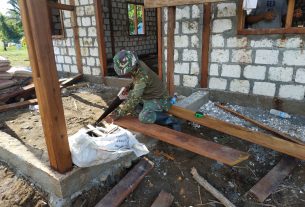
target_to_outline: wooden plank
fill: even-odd
[[[31,93],[34,92],[35,88],[34,84],[30,84],[30,85],[25,86],[20,89],[15,91],[11,93],[0,95],[0,101],[6,101],[6,100],[17,96],[23,94]]]
[[[159,194],[155,201],[153,203],[151,207],[170,207],[174,199],[173,195],[162,190]]]
[[[305,32],[305,28],[292,27],[290,28],[272,29],[238,29],[237,32],[238,35],[261,35],[278,34],[304,34]]]
[[[286,16],[285,28],[291,28],[293,19],[294,10],[295,4],[295,0],[289,0],[288,3],[287,15]]]
[[[175,116],[198,124],[232,136],[260,145],[291,156],[304,160],[305,160],[305,146],[295,143],[278,138],[273,136],[258,132],[252,131],[246,128],[225,122],[209,116],[205,114],[204,118],[197,118],[194,116],[194,112],[177,106],[173,106],[169,111],[169,113]]]
[[[145,158],[144,158],[130,171],[127,174],[99,203],[94,207],[116,207],[120,205],[125,199],[129,194],[133,192],[143,179],[152,169],[154,167],[154,163],[153,163],[149,160]]]
[[[274,134],[275,135],[290,141],[303,145],[305,145],[305,143],[304,143],[300,141],[295,138],[290,137],[290,136],[263,123],[252,119],[244,115],[237,112],[222,105],[217,103],[215,103],[215,105],[223,110],[232,114],[253,124],[257,126]]]
[[[161,126],[154,124],[149,124],[149,125],[141,123],[137,118],[131,117],[125,117],[115,121],[115,124],[128,129],[142,133],[147,136],[155,138],[173,145],[190,151],[209,158],[215,160],[219,161],[228,165],[233,166],[249,158],[249,154],[222,145],[186,134]]]
[[[174,41],[175,21],[175,15],[176,7],[168,7],[168,22],[167,41],[167,87],[170,95],[173,96],[174,94]]]
[[[0,113],[3,112],[15,109],[27,107],[26,106],[37,104],[37,99],[32,99],[30,100],[29,100],[21,102],[14,103],[10,104],[2,105],[0,107]]]
[[[77,65],[78,73],[83,74],[83,67],[82,60],[81,49],[79,35],[79,28],[77,22],[77,17],[76,10],[74,10],[71,14],[71,21],[73,33],[74,45],[74,47],[76,55],[76,61]],[[70,0],[70,4],[74,6],[75,6],[75,0]]]
[[[63,82],[61,83],[60,88],[64,88],[82,79],[83,75],[81,74],[77,74],[79,75],[74,76],[70,78],[69,78]]]
[[[111,42],[111,46],[112,56],[114,57],[116,53],[115,48],[115,40],[114,35],[113,22],[112,7],[112,0],[108,0],[108,6],[109,20],[110,32]],[[106,73],[107,75],[107,70]]]
[[[203,22],[202,43],[202,57],[201,68],[202,66],[201,73],[201,87],[203,88],[207,88],[208,86],[208,80],[209,60],[210,39],[211,29],[211,3],[208,3],[204,4],[204,18]]]
[[[275,191],[278,185],[282,183],[282,182],[291,172],[296,166],[297,164],[297,160],[293,158],[289,157],[285,157],[281,159],[281,160],[277,165],[254,186],[252,187],[248,193],[251,196],[260,202],[264,202],[264,201],[271,193]]]
[[[101,71],[102,76],[105,77],[107,74],[107,61],[106,50],[105,39],[104,24],[103,9],[102,0],[94,0],[95,9],[95,13],[97,30],[97,38],[98,42],[99,56]]]
[[[158,43],[158,75],[161,80],[163,80],[163,69],[162,62],[163,58],[162,57],[163,53],[162,46],[163,43],[162,38],[162,10],[161,8],[157,8],[157,34],[158,40],[157,45]]]
[[[134,10],[134,15],[133,19],[134,27],[134,34],[137,35],[138,33],[138,25],[137,10],[137,5],[135,4],[133,4]]]
[[[186,5],[201,4],[208,3],[219,2],[223,2],[227,0],[144,0],[144,4],[145,8],[151,8],[168,7],[175,6]]]
[[[51,167],[61,173],[64,173],[72,169],[72,161],[69,147],[64,113],[58,81],[58,77],[56,67],[54,51],[52,43],[51,32],[48,13],[48,5],[46,0],[41,1],[33,0],[20,0],[19,4],[21,8],[23,27],[25,31],[31,65],[33,72],[33,79],[38,100],[39,108],[47,146],[50,164]]]
[[[58,3],[50,1],[48,1],[48,7],[53,8],[51,9],[65,10],[69,11],[73,11],[75,10],[75,6],[74,5],[70,5]]]

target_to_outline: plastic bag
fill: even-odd
[[[105,163],[118,159],[123,156],[131,152],[135,153],[137,157],[150,153],[147,148],[144,144],[138,142],[134,135],[129,131],[119,127],[118,126],[116,130],[110,134],[100,131],[99,134],[101,133],[104,135],[97,137],[91,136],[87,133],[93,130],[83,129],[85,128],[80,129],[77,133],[73,135],[68,138],[73,163],[80,167],[88,167]]]

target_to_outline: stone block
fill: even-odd
[[[212,32],[215,33],[222,33],[228,31],[232,29],[232,21],[229,19],[217,19],[213,21],[213,25]]]
[[[91,75],[91,68],[87,66],[83,66],[83,73],[86,75]]]
[[[236,3],[221,3],[217,4],[217,17],[231,17],[236,16]]]
[[[256,53],[255,59],[255,63],[260,64],[267,64],[271,65],[274,64],[278,64],[279,60],[279,51],[277,50],[257,50]]]
[[[72,63],[71,57],[67,56],[65,56],[65,63],[69,64],[73,64]]]
[[[200,9],[198,5],[193,5],[192,8],[192,18],[200,18]]]
[[[258,48],[262,48],[273,47],[273,40],[269,39],[264,39],[260,40],[252,40],[250,44],[251,44],[251,47]]]
[[[195,48],[199,48],[200,46],[200,44],[199,39],[197,35],[193,35],[191,38],[191,47]]]
[[[305,54],[303,50],[291,50],[287,51],[284,51],[283,64],[288,65],[304,66],[305,64]]]
[[[285,67],[270,67],[269,70],[269,77],[268,75],[269,80],[276,81],[287,82],[292,81],[293,69],[294,68],[289,67],[283,68]]]
[[[89,57],[85,58],[87,59],[87,65],[91,66],[95,66],[96,65],[95,58],[93,57]]]
[[[229,50],[215,49],[213,49],[211,53],[211,62],[221,63],[226,62],[230,61],[229,60]]]
[[[174,51],[174,61],[177,61],[178,59],[178,51],[176,48]],[[167,60],[167,49],[164,49],[164,58],[166,62]]]
[[[175,63],[175,67],[174,72],[180,74],[189,74],[190,68],[190,64],[188,63]]]
[[[230,86],[230,91],[235,92],[243,93],[248,94],[250,90],[250,84],[248,80],[239,80],[235,79],[231,81]]]
[[[86,28],[80,27],[79,30],[79,36],[82,37],[86,37],[87,35],[87,33]]]
[[[276,45],[281,48],[303,48],[304,46],[304,41],[299,37],[293,37],[295,38],[291,38],[279,39],[277,40]]]
[[[188,87],[196,87],[198,84],[198,78],[197,76],[183,75],[183,86]]]
[[[82,26],[91,26],[91,18],[89,17],[82,17]]]
[[[88,5],[90,6],[85,6],[84,10],[85,14],[85,15],[90,16],[94,16],[95,14],[95,10],[93,5]]]
[[[267,67],[263,66],[248,65],[244,68],[244,72],[243,74],[245,78],[250,79],[260,80],[264,80],[266,75],[266,68]]]
[[[276,89],[276,85],[274,83],[264,82],[255,82],[254,85],[253,90],[253,94],[258,95],[270,96],[271,97],[275,96]]]
[[[71,65],[70,69],[71,67],[71,73],[78,73],[78,70],[76,65]]]
[[[188,47],[189,45],[189,40],[187,35],[182,35],[180,36],[176,35],[175,38],[175,47],[179,48]]]
[[[97,76],[101,75],[101,69],[99,68],[92,68],[92,74],[93,76]]]
[[[186,19],[190,19],[190,6],[186,6],[180,7],[180,6],[176,8],[176,20]]]
[[[198,61],[198,55],[197,50],[184,49],[183,52],[182,58],[183,56],[183,61]]]
[[[199,75],[200,74],[200,70],[199,63],[197,62],[192,62],[191,65],[190,74],[193,75]]]
[[[299,69],[298,69],[296,73],[295,81],[299,83],[304,83],[305,85],[305,69],[303,68]]]
[[[199,30],[198,22],[196,21],[186,21],[182,22],[182,33],[185,34],[198,34]]]
[[[97,36],[96,27],[89,27],[88,30],[88,36],[91,37],[96,37]]]
[[[212,35],[212,47],[224,47],[224,37],[222,35],[218,34],[216,35]]]
[[[252,63],[252,50],[241,49],[239,50],[233,50],[232,53],[232,62],[237,63]]]
[[[212,89],[221,90],[225,90],[227,86],[227,80],[225,79],[212,77],[212,78],[209,79],[209,88]]]
[[[222,65],[222,71],[221,76],[223,77],[227,77],[240,78],[241,74],[241,67],[238,65]]]
[[[209,68],[209,75],[212,76],[219,76],[219,68],[218,64],[211,64]]]
[[[227,41],[227,47],[236,48],[241,48],[246,47],[248,42],[247,37],[240,38],[232,37],[233,38],[228,38]]]
[[[305,86],[299,85],[281,85],[280,88],[279,92],[279,96],[280,98],[284,98],[298,100],[303,100],[304,98],[305,90]]]
[[[174,75],[174,84],[175,86],[179,86],[180,84],[180,75]]]
[[[90,55],[90,56],[99,57],[99,55],[98,48],[91,48],[89,49]]]

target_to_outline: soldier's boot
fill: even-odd
[[[181,131],[182,129],[181,124],[182,126],[181,121],[180,121],[176,118],[168,115],[167,113],[161,112],[156,112],[156,119],[155,123],[159,125],[168,126],[173,129],[177,131]]]

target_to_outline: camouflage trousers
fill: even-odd
[[[168,99],[155,99],[151,100],[143,100],[143,108],[138,117],[140,121],[140,122],[148,124],[155,123],[157,117],[156,112],[168,111],[171,106],[170,100]]]

